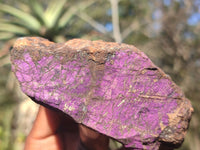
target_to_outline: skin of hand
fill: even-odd
[[[70,117],[59,111],[52,110],[47,108],[43,106],[40,106],[40,107],[31,131],[27,137],[24,150],[44,150],[42,149],[49,150],[109,150],[109,139],[108,137],[97,132],[83,125],[77,123]],[[162,145],[161,145],[159,150],[173,150],[173,148],[166,147]],[[128,150],[128,148],[121,147],[121,148],[117,150]],[[82,141],[82,145],[80,141]]]
[[[49,150],[109,150],[109,138],[95,131],[75,122],[73,119],[61,112],[49,109],[45,107],[41,106],[40,106],[36,119],[34,123],[31,131],[27,137],[24,150],[38,150],[42,149]],[[83,144],[79,144],[81,140]]]

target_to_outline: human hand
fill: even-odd
[[[109,148],[109,138],[95,131],[77,123],[71,118],[63,113],[40,106],[37,116],[32,129],[29,135],[28,136],[26,141],[24,150],[44,150],[42,149],[49,150],[108,150]]]

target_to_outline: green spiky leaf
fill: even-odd
[[[17,26],[17,25],[6,23],[0,23],[0,31],[6,32],[5,31],[12,33],[23,35],[26,35],[28,32],[25,28]]]
[[[34,15],[41,23],[42,24],[44,24],[44,18],[43,13],[44,15],[44,10],[41,4],[36,0],[30,0],[28,4],[29,4],[29,7]]]
[[[15,34],[7,32],[0,32],[0,40],[7,40],[12,39],[15,35]]]
[[[77,5],[73,5],[75,6],[70,7],[70,9],[66,10],[60,19],[59,22],[58,26],[61,28],[63,28],[69,21],[73,15],[75,15],[78,11],[82,11],[86,9],[88,7],[95,3],[95,1],[89,1],[87,2],[83,1],[85,2],[81,2]]]
[[[54,25],[55,27],[55,25],[59,19],[62,13],[64,6],[64,5],[66,2],[66,0],[60,0],[59,2],[54,0],[53,0],[51,1],[50,1],[48,6],[45,12],[44,13],[44,17],[46,25],[49,29],[53,27]]]
[[[19,19],[23,22],[28,26],[34,30],[39,30],[40,28],[40,24],[36,18],[35,18],[31,15],[27,13],[13,7],[5,4],[1,4],[0,2],[0,11],[7,13]]]

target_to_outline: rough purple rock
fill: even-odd
[[[12,69],[20,83],[22,91],[29,96],[35,99],[37,102],[51,106],[58,109],[71,116],[74,120],[115,139],[124,144],[125,147],[136,149],[156,150],[163,144],[173,147],[181,144],[186,133],[193,109],[189,100],[185,98],[183,93],[177,85],[160,69],[154,65],[146,55],[133,46],[124,44],[111,43],[100,41],[92,41],[77,39],[71,40],[65,43],[54,43],[42,38],[36,37],[28,37],[24,38],[19,38],[16,42],[11,52]]]

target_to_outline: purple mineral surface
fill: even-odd
[[[130,45],[99,41],[91,41],[79,39],[71,40],[65,43],[54,43],[42,38],[36,37],[28,37],[24,38],[19,38],[16,42],[11,52],[12,69],[16,76],[20,84],[22,91],[39,103],[51,106],[60,110],[70,116],[77,122],[85,125],[122,143],[125,147],[135,149],[157,150],[163,144],[170,145],[172,148],[180,145],[183,140],[190,121],[193,109],[189,100],[185,98],[184,94],[176,84],[161,69],[154,65],[146,55],[133,46]]]

